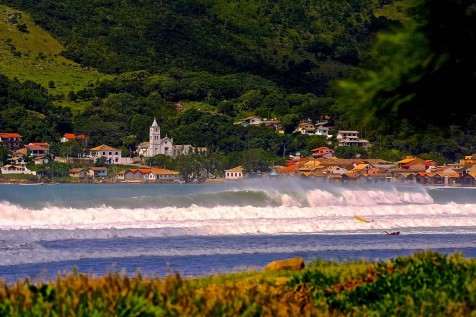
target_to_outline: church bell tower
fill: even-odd
[[[154,120],[150,128],[148,156],[152,157],[156,155],[161,154],[160,143],[161,143],[160,128],[157,123],[156,119],[154,117]]]

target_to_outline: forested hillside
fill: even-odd
[[[146,70],[152,73],[160,73],[174,67],[190,70],[202,70],[222,74],[238,72],[248,72],[269,78],[303,92],[324,93],[329,80],[346,75],[352,67],[356,66],[369,48],[374,33],[396,22],[375,14],[388,1],[374,0],[338,1],[257,1],[191,0],[91,1],[67,0],[63,1],[47,0],[36,1],[20,0],[5,0],[0,2],[29,12],[37,23],[62,41],[67,46],[63,55],[84,66],[90,66],[106,73],[120,73],[128,71]]]
[[[438,38],[436,30],[447,20],[435,18],[445,1],[435,0],[278,1],[172,0],[154,1],[0,0],[18,18],[8,22],[11,38],[2,38],[3,52],[11,62],[46,60],[55,65],[80,65],[80,68],[60,68],[64,74],[95,74],[85,80],[70,80],[59,89],[50,80],[47,88],[36,72],[25,72],[22,77],[2,70],[0,109],[0,130],[18,131],[29,141],[56,142],[64,132],[87,133],[91,138],[91,145],[106,143],[128,150],[147,138],[148,127],[153,117],[157,118],[164,134],[172,135],[176,142],[210,147],[231,158],[244,151],[264,149],[277,158],[294,151],[307,152],[315,146],[328,143],[321,138],[289,134],[301,119],[315,120],[330,116],[330,124],[339,128],[360,130],[374,145],[368,156],[397,159],[406,154],[420,154],[441,161],[451,161],[471,152],[475,134],[470,119],[474,109],[463,103],[447,116],[441,115],[439,120],[424,120],[432,111],[432,105],[425,103],[431,85],[437,83],[440,95],[430,100],[452,100],[448,97],[442,98],[445,74],[454,81],[458,75],[446,61],[461,60],[470,52],[454,48],[455,55],[446,54],[447,42],[456,28],[449,28],[444,38]],[[48,31],[65,49],[45,56],[38,53],[33,58],[23,44],[27,34],[36,34],[36,25]],[[249,114],[282,120],[287,135],[280,135],[263,128],[244,128],[233,123]],[[470,0],[460,3],[452,0],[447,21],[467,21],[465,34],[474,29]],[[474,80],[474,65],[467,63],[467,69],[461,80]],[[426,27],[434,19],[437,23],[434,29]],[[468,85],[460,85],[458,92],[467,91]],[[50,117],[55,113],[62,113],[55,119]],[[472,38],[460,38],[465,43]]]

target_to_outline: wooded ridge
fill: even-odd
[[[105,143],[126,148],[145,140],[151,121],[156,117],[164,133],[172,135],[177,142],[210,147],[227,154],[262,148],[281,158],[285,147],[290,151],[305,151],[328,142],[308,136],[280,135],[262,128],[245,129],[232,123],[250,115],[280,119],[290,132],[301,119],[317,120],[329,116],[332,127],[357,129],[374,144],[369,156],[395,159],[409,153],[442,161],[455,161],[474,150],[474,109],[463,100],[474,80],[474,64],[466,63],[473,49],[466,37],[449,48],[451,36],[459,28],[468,31],[475,27],[471,1],[450,1],[445,19],[435,14],[443,3],[439,0],[413,1],[360,0],[349,2],[321,1],[226,1],[222,0],[104,1],[2,0],[3,22],[9,33],[1,33],[0,51],[2,55],[0,86],[0,130],[20,132],[27,142],[37,141],[56,142],[63,133],[71,132],[88,134],[95,145]],[[23,44],[39,36],[41,29],[43,41],[61,46],[55,52]],[[428,95],[428,87],[442,87],[446,82],[444,75],[453,79],[456,95],[438,89],[433,97]],[[452,97],[457,104],[448,104],[446,114],[434,116],[429,113],[439,100],[452,103]],[[431,28],[433,21],[450,26],[440,39]],[[457,72],[453,60],[463,61],[467,71]],[[30,63],[18,77],[14,72],[21,63]],[[375,83],[369,80],[369,73],[377,74],[380,79]],[[458,13],[470,22],[460,26]],[[422,69],[423,61],[429,62],[430,70]],[[184,105],[184,111],[177,111],[177,103]],[[366,94],[359,93],[359,88],[368,89]],[[386,75],[384,66],[390,69],[390,75]],[[426,56],[437,56],[433,61]]]

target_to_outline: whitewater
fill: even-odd
[[[257,179],[245,181],[225,182],[214,184],[86,184],[32,185],[0,184],[0,278],[10,281],[20,278],[46,278],[74,268],[93,274],[103,274],[111,269],[162,275],[173,269],[185,275],[199,275],[261,267],[271,260],[298,255],[309,261],[316,258],[337,259],[382,259],[429,249],[450,253],[463,252],[465,256],[476,257],[476,188],[452,187],[427,187],[415,184],[357,184],[335,185],[306,180],[292,179],[280,180]],[[385,232],[398,231],[402,234],[397,237],[386,236]],[[369,222],[357,221],[354,216],[362,217]]]

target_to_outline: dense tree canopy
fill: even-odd
[[[295,152],[309,153],[312,148],[328,144],[323,138],[292,134],[300,120],[321,121],[325,119],[335,128],[359,130],[373,145],[371,151],[360,154],[388,158],[412,154],[452,161],[473,151],[476,138],[476,121],[472,91],[476,83],[476,40],[476,7],[472,0],[457,0],[287,1],[228,1],[222,0],[106,1],[0,0],[4,4],[30,12],[35,20],[67,45],[64,55],[81,64],[116,74],[114,78],[96,82],[63,96],[54,96],[85,107],[73,116],[71,109],[53,106],[53,97],[48,90],[32,81],[23,82],[0,75],[0,131],[19,131],[25,142],[40,141],[55,143],[63,133],[71,132],[89,135],[89,144],[84,147],[108,144],[129,151],[141,142],[148,140],[148,129],[154,117],[160,123],[162,134],[174,137],[175,143],[214,148],[213,155],[224,157],[209,166],[249,165],[255,168],[262,159],[245,159],[240,152],[259,158],[263,148],[276,159]],[[267,127],[241,126],[237,121],[251,114],[281,120],[286,135],[282,135]],[[404,17],[398,19],[384,13],[392,9]],[[355,156],[356,150],[342,149],[342,156]],[[331,91],[326,88],[336,79],[341,79]],[[57,153],[70,153],[65,147],[57,147]],[[404,2],[410,11],[399,10]],[[76,155],[80,148],[71,147]],[[157,164],[165,163],[155,158]]]

